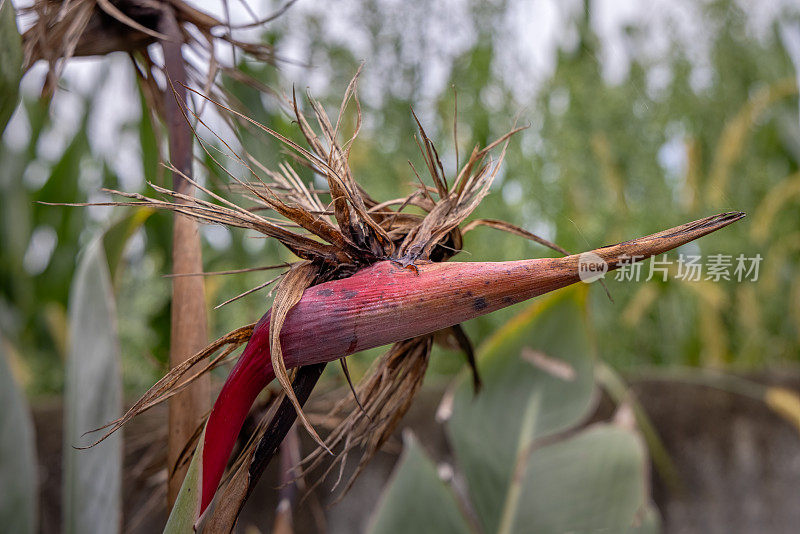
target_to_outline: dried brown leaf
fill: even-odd
[[[277,288],[270,317],[270,328],[269,332],[270,340],[271,360],[275,375],[283,390],[296,409],[298,417],[311,436],[319,443],[321,447],[326,448],[324,442],[319,436],[305,415],[292,387],[290,379],[283,358],[280,340],[280,333],[288,313],[302,297],[304,291],[315,282],[319,274],[319,268],[309,262],[301,262],[292,267],[283,278]]]
[[[326,439],[326,449],[319,448],[304,459],[306,474],[322,465],[326,451],[341,447],[336,457],[325,469],[317,481],[310,487],[309,492],[329,475],[335,467],[339,465],[339,485],[348,454],[359,447],[362,452],[357,468],[348,480],[342,495],[346,492],[369,461],[391,435],[399,422],[410,406],[412,400],[421,385],[428,363],[433,340],[433,336],[422,336],[394,344],[374,365],[370,373],[359,385],[357,391],[364,409],[359,409],[350,396],[343,398],[329,412],[328,417],[335,419],[342,413],[346,416],[332,431]]]

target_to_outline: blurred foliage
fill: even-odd
[[[359,14],[360,48],[386,57],[365,64],[381,74],[377,87],[362,86],[365,125],[352,151],[352,168],[367,190],[380,200],[404,195],[414,178],[407,161],[421,165],[409,106],[416,107],[431,138],[438,144],[446,169],[454,169],[453,116],[457,90],[459,157],[507,131],[518,120],[531,126],[513,139],[495,188],[475,216],[501,218],[542,234],[574,252],[645,234],[727,209],[748,211],[749,219],[678,252],[763,256],[758,282],[684,283],[672,277],[667,281],[607,282],[615,302],[611,304],[600,287],[591,286],[589,302],[602,357],[620,370],[641,364],[756,367],[797,361],[800,354],[800,257],[798,163],[800,151],[795,73],[775,29],[764,39],[747,32],[745,15],[732,1],[722,0],[702,4],[711,37],[710,63],[702,68],[707,83],[697,83],[697,67],[677,38],[661,58],[632,57],[627,76],[613,84],[603,77],[600,44],[588,16],[580,12],[572,24],[576,38],[559,48],[555,70],[530,101],[518,101],[519,89],[497,71],[500,44],[493,32],[512,8],[511,3],[475,3],[467,11],[476,35],[454,59],[439,94],[431,98],[421,87],[436,47],[425,43],[411,55],[403,41],[430,21],[423,3],[407,5],[401,13],[382,11],[379,3],[363,0],[348,4]],[[54,393],[62,390],[67,332],[66,302],[79,251],[100,226],[110,225],[108,212],[40,205],[36,201],[65,202],[97,201],[100,186],[132,190],[112,163],[92,149],[90,117],[95,101],[75,91],[71,95],[80,119],[61,150],[50,147],[56,125],[46,104],[26,96],[10,125],[26,124],[26,131],[0,146],[0,330],[22,360],[30,394]],[[142,219],[125,252],[109,250],[116,238],[106,242],[116,287],[125,385],[130,394],[139,393],[164,371],[168,346],[169,295],[170,217],[162,213],[139,215],[117,209],[112,221]],[[334,110],[361,57],[324,31],[324,18],[302,10],[304,49],[297,61],[314,65],[307,75],[327,76],[326,90],[314,94]],[[207,271],[268,265],[287,258],[278,246],[243,232],[215,228],[204,231],[204,258]],[[548,255],[547,249],[485,228],[467,235],[460,261],[505,260]],[[286,113],[269,97],[229,79],[224,83],[250,116],[293,138],[297,133]],[[144,112],[121,125],[126,141],[139,142],[144,177],[160,183],[166,175],[159,167],[159,139]],[[268,306],[262,291],[209,314],[214,336],[258,318]],[[208,277],[207,300],[211,306],[263,281],[264,273]],[[243,146],[269,167],[285,156],[263,133],[242,131]],[[264,65],[244,62],[241,68],[282,92],[303,83]],[[477,340],[485,338],[517,312],[512,308],[469,323],[466,330]],[[440,351],[433,357],[431,381],[460,369],[463,359]],[[281,18],[263,36],[280,50],[298,38]],[[635,50],[649,38],[646,26],[627,28],[627,45]],[[222,188],[223,172],[212,168],[199,173],[213,188]],[[369,356],[358,356],[350,366],[355,376],[365,367]],[[667,72],[666,82],[653,84],[653,71]]]
[[[77,448],[91,445],[97,437],[93,434],[86,436],[86,429],[98,428],[121,415],[123,404],[115,301],[112,283],[102,239],[98,235],[82,250],[70,292],[69,306],[70,340],[66,363],[64,395],[62,506],[62,531],[66,534],[93,532],[118,533],[122,528],[122,435],[115,434],[88,450]]]
[[[38,484],[37,453],[33,420],[28,403],[23,391],[17,385],[11,359],[7,356],[2,338],[0,338],[0,400],[4,409],[3,417],[0,417],[0,478],[3,482],[3,488],[0,494],[0,520],[7,531],[29,534],[37,532],[38,498]]]

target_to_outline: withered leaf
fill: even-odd
[[[321,447],[328,449],[303,412],[302,407],[293,390],[291,384],[283,357],[280,339],[280,332],[289,311],[302,297],[303,293],[316,279],[319,273],[319,268],[309,262],[302,262],[293,266],[283,278],[277,287],[271,313],[269,334],[270,340],[271,359],[275,375],[283,390],[296,409],[298,417],[308,432]]]

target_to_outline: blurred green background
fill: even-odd
[[[635,3],[387,2],[351,0],[330,13],[325,6],[301,1],[262,33],[283,59],[278,68],[242,60],[241,68],[281,92],[308,90],[334,111],[359,63],[366,61],[360,87],[365,123],[350,160],[356,177],[379,201],[404,195],[413,187],[409,159],[418,169],[422,161],[414,139],[413,106],[439,150],[449,177],[457,165],[452,133],[456,93],[459,158],[462,162],[475,144],[484,145],[519,123],[530,127],[512,138],[499,178],[474,216],[508,220],[576,252],[642,235],[721,211],[746,210],[748,219],[672,254],[763,256],[757,281],[683,282],[674,278],[632,282],[607,281],[613,303],[596,283],[589,294],[594,335],[603,359],[621,371],[650,366],[701,366],[746,371],[797,365],[800,355],[800,122],[798,118],[797,76],[800,65],[800,9],[772,2],[680,1],[643,7]],[[0,325],[14,371],[32,397],[60,394],[63,384],[69,290],[80,249],[98,229],[122,220],[112,241],[128,243],[114,269],[126,395],[139,395],[166,371],[169,328],[170,215],[122,209],[53,207],[36,203],[108,200],[101,187],[152,194],[144,180],[162,183],[168,178],[159,165],[158,141],[125,56],[73,62],[51,107],[37,99],[43,71],[35,69],[23,79],[23,101],[8,126],[0,150]],[[204,229],[204,262],[208,271],[268,265],[290,258],[279,246],[244,232],[211,227]],[[468,233],[459,261],[507,260],[551,255],[538,245],[487,228]],[[224,83],[252,117],[294,138],[298,132],[272,97],[228,79]],[[270,305],[261,291],[208,314],[214,336],[257,319]],[[269,273],[208,277],[207,296],[210,307],[262,282]],[[271,168],[286,156],[275,140],[245,132],[243,146]],[[478,343],[520,310],[513,308],[467,323],[466,329]],[[463,358],[437,349],[428,380],[441,382],[463,366]],[[212,187],[221,187],[221,173],[207,170],[198,160],[198,175]],[[354,374],[361,375],[372,355],[364,355],[349,364]],[[144,221],[127,242],[121,239],[137,221]]]

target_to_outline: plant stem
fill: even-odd
[[[165,71],[168,79],[164,94],[165,121],[168,129],[170,162],[186,176],[192,177],[193,146],[191,130],[180,106],[186,102],[186,71],[181,49],[183,37],[172,7],[165,3],[158,30],[171,38],[161,42],[164,55]],[[204,282],[201,276],[172,277],[170,368],[175,367],[203,348],[208,342]],[[207,374],[169,401],[168,442],[168,507],[172,507],[182,484],[187,466],[177,466],[182,450],[203,420],[209,404],[210,383]],[[200,238],[197,221],[176,213],[174,221],[172,259],[174,274],[197,273],[203,270]],[[186,195],[193,195],[193,186],[178,173],[173,173],[173,190]]]
[[[268,431],[259,442],[249,469],[250,477],[250,485],[248,489],[248,497],[252,492],[268,464],[278,449],[284,441],[284,437],[293,429],[297,440],[296,427],[293,426],[297,416],[296,410],[288,399],[284,399],[270,423]],[[300,402],[304,404],[307,400],[326,366],[325,362],[306,366],[300,367],[293,383],[293,388]],[[282,475],[286,475],[287,465],[282,464]],[[289,469],[297,466],[298,462],[288,465]],[[282,480],[283,485],[289,480]]]

